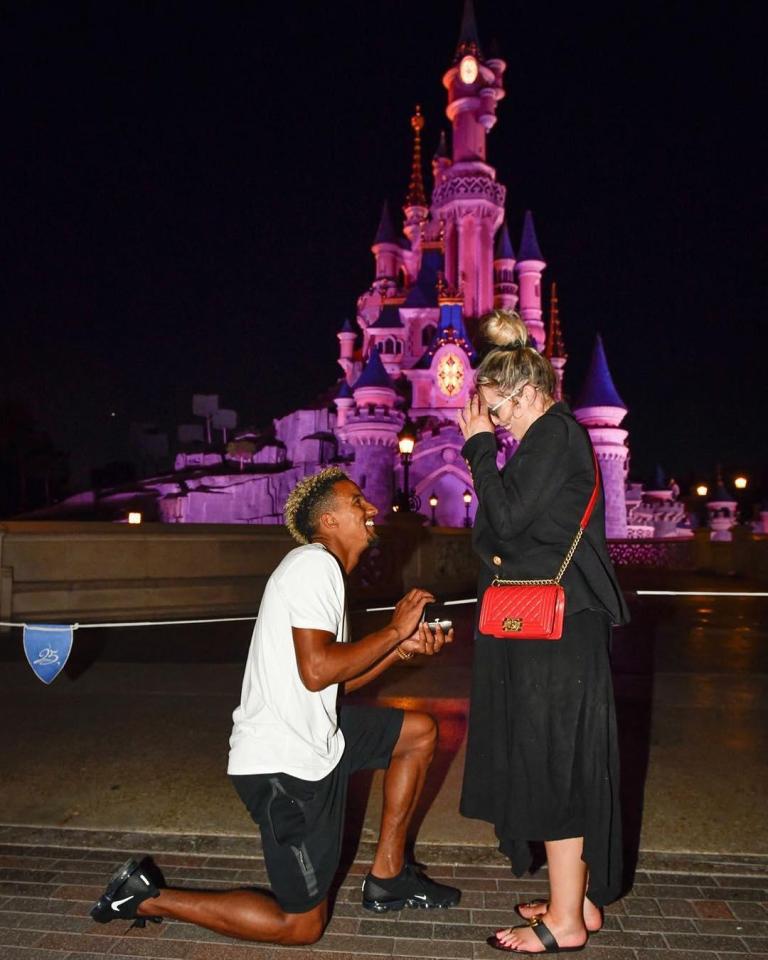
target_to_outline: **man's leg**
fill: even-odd
[[[295,945],[312,943],[319,939],[327,922],[327,898],[301,912],[301,901],[296,899],[297,913],[283,909],[275,898],[266,894],[247,890],[235,890],[223,892],[207,892],[164,888],[157,885],[153,864],[146,859],[140,863],[131,859],[115,871],[104,893],[90,911],[91,916],[97,923],[106,923],[114,920],[147,919],[166,917],[187,921],[225,935],[246,940]]]
[[[427,770],[434,754],[437,741],[437,728],[434,720],[427,714],[407,711],[384,778],[384,798],[379,842],[372,869],[363,882],[363,906],[376,912],[399,910],[404,907],[439,908],[455,906],[462,896],[458,889],[433,881],[411,864],[404,864],[404,856],[407,830],[422,790]]]
[[[246,940],[291,945],[303,945],[313,943],[320,939],[327,922],[327,899],[307,912],[298,914],[284,912],[273,898],[257,892],[240,890],[221,892],[204,892],[162,889],[158,897],[146,900],[139,906],[138,916],[161,916],[189,922],[227,936]]]
[[[378,878],[389,878],[399,874],[403,867],[407,829],[422,791],[427,770],[433,758],[437,742],[437,725],[429,714],[418,712],[405,712],[400,734],[393,751],[390,764],[385,774],[383,788],[383,806],[379,841],[371,872]]]

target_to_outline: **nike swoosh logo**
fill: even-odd
[[[424,894],[414,894],[411,899],[416,899],[427,900],[428,896]]]
[[[115,901],[111,904],[111,908],[115,911],[118,911],[121,905],[125,903],[134,898],[132,895],[120,900]]]

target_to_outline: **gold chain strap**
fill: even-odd
[[[560,581],[566,570],[576,550],[584,532],[584,528],[580,527],[563,561],[559,570],[554,579],[509,580],[494,577],[491,586],[509,585],[559,585]]]

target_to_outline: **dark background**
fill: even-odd
[[[2,83],[7,106],[2,166],[2,309],[0,313],[0,396],[25,406],[58,448],[71,452],[74,485],[90,467],[120,456],[130,421],[191,422],[192,392],[220,393],[222,406],[238,408],[241,424],[261,424],[307,401],[338,378],[336,332],[374,276],[370,247],[384,196],[398,209],[408,188],[411,114],[416,101],[424,109],[426,170],[445,119],[441,76],[452,60],[461,18],[462,0],[389,0],[382,2],[190,3],[3,3]],[[498,124],[489,137],[489,158],[507,189],[512,244],[517,247],[523,211],[531,207],[546,261],[545,286],[557,279],[567,351],[566,390],[578,394],[596,332],[602,332],[615,382],[628,407],[633,479],[650,479],[657,463],[684,482],[745,471],[759,488],[764,458],[764,317],[766,297],[765,50],[758,5],[679,2],[558,4],[476,1],[484,54],[497,51],[509,64]]]

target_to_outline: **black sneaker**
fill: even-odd
[[[160,917],[137,917],[137,908],[145,899],[158,897],[160,892],[148,874],[144,860],[142,864],[131,858],[114,872],[105,891],[90,911],[90,915],[96,922],[106,923],[116,919],[134,919],[137,926],[144,926],[147,920],[154,922],[162,922]]]
[[[396,877],[385,879],[377,878],[369,873],[364,879],[362,889],[363,896],[362,903],[364,908],[379,913],[402,909],[403,907],[428,909],[435,908],[446,908],[458,905],[462,892],[456,888],[435,882],[429,878],[412,864],[407,864]]]

